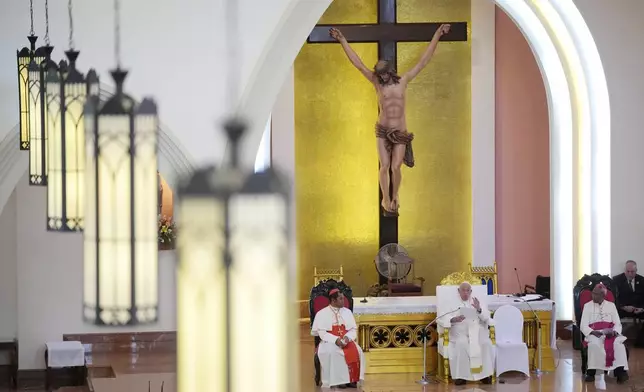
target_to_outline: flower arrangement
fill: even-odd
[[[177,235],[176,224],[171,218],[164,216],[158,215],[158,238],[159,246],[166,249],[171,249],[175,247],[176,239]]]
[[[367,297],[387,297],[389,296],[388,285],[386,284],[373,284],[367,291]]]

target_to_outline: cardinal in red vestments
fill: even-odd
[[[350,310],[344,307],[344,295],[335,287],[329,291],[330,305],[317,313],[313,323],[311,334],[320,337],[321,341],[317,353],[320,361],[322,388],[336,387],[341,389],[348,388],[357,388],[357,384],[364,379],[364,358],[362,350],[356,342],[357,336],[357,327],[354,316]]]

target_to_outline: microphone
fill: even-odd
[[[520,280],[517,268],[515,267],[514,269],[517,280],[519,286],[519,290],[517,294],[515,295],[518,297],[524,296],[525,294],[525,292],[523,292],[522,287],[523,287]]]
[[[367,286],[367,293],[366,291],[364,298],[359,302],[363,303],[367,303],[368,302],[367,298],[369,289]],[[361,272],[361,270],[359,270],[358,273],[358,278],[364,285],[364,279],[362,279]]]
[[[458,307],[458,308],[449,312],[447,312],[439,316],[438,316],[425,327],[425,331],[426,330],[434,324],[437,323],[438,320],[447,315],[452,314],[460,310],[461,308],[462,307]]]
[[[426,346],[427,332],[428,328],[437,322],[440,318],[458,311],[462,308],[460,306],[456,309],[438,316],[425,327],[423,331],[423,375],[417,383],[423,385],[429,385],[430,381],[427,376],[426,357]]]

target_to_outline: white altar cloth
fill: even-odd
[[[354,297],[353,310],[354,315],[375,315],[379,314],[388,315],[403,314],[436,313],[436,296],[416,296],[414,297],[368,297],[366,303],[360,302],[365,298],[361,297]],[[486,301],[489,310],[493,311],[504,305],[511,305],[516,307],[522,311],[547,311],[551,312],[551,344],[552,348],[556,348],[556,331],[555,302],[546,299],[544,300],[525,302],[539,297],[536,295],[529,295],[519,298],[512,295],[496,294],[487,296]]]
[[[84,346],[78,341],[61,341],[59,342],[50,342],[46,343],[47,355],[47,367],[50,368],[77,367],[84,366],[85,364]]]

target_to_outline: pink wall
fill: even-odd
[[[520,31],[511,19],[497,7],[496,14],[496,112],[496,255],[498,267],[499,292],[508,293],[517,292],[518,288],[514,268],[518,269],[521,283],[533,285],[537,275],[550,275],[550,217],[549,184],[549,121],[546,95],[542,77],[530,47]]]

